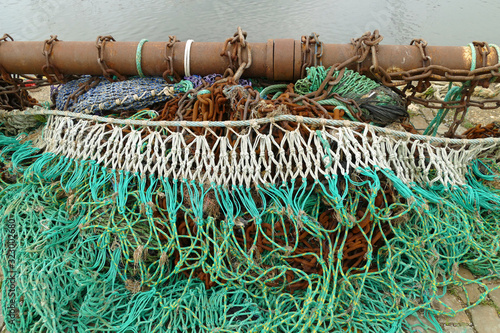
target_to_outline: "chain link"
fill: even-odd
[[[60,41],[59,40],[56,35],[51,35],[49,39],[45,40],[42,50],[42,54],[44,55],[46,62],[42,68],[42,72],[47,79],[52,85],[56,81],[59,83],[65,83],[65,78],[57,68],[57,67],[52,64],[50,58],[52,54],[53,48],[56,42]]]
[[[167,68],[162,75],[165,80],[169,83],[175,83],[170,80],[169,76],[173,76],[175,82],[179,82],[181,79],[179,75],[175,72],[173,63],[174,55],[174,44],[181,41],[176,38],[176,36],[169,35],[169,41],[166,45],[165,50],[165,61],[167,65]]]
[[[236,33],[225,41],[223,48],[220,55],[227,57],[229,61],[229,65],[224,74],[223,77],[233,76],[235,81],[237,82],[243,73],[245,69],[247,69],[251,66],[252,62],[251,48],[249,43],[246,42],[247,33],[240,28],[242,27],[238,27]],[[245,51],[246,53],[246,61],[244,61],[242,56]]]
[[[427,42],[422,39],[413,39],[410,44],[417,47],[422,59],[422,67],[406,71],[388,72],[378,64],[377,47],[383,38],[376,29],[372,34],[368,32],[356,39],[352,39],[351,43],[354,47],[354,55],[340,64],[333,65],[337,70],[356,63],[358,72],[360,71],[361,65],[371,53],[372,61],[370,71],[384,86],[393,87],[406,85],[402,92],[413,91],[407,98],[407,103],[412,102],[433,109],[455,109],[454,118],[449,130],[444,136],[453,137],[459,125],[464,121],[468,107],[475,106],[484,109],[494,109],[500,107],[500,100],[478,101],[470,99],[476,86],[488,87],[489,83],[495,81],[500,75],[500,60],[495,65],[487,66],[487,58],[491,52],[491,46],[485,42],[475,42],[471,44],[480,61],[476,62],[481,66],[475,66],[469,70],[458,70],[432,64],[432,60],[426,51]],[[428,100],[414,96],[418,92],[422,92],[429,88],[432,80],[439,81],[447,81],[464,82],[460,101],[446,101],[434,99]]]
[[[319,39],[319,34],[314,32],[307,36],[302,36],[301,39],[302,66],[301,69],[301,78],[304,78],[306,75],[306,68],[313,66],[322,66],[323,47],[323,43]],[[311,50],[314,46],[314,52]]]
[[[98,58],[97,60],[103,72],[103,75],[108,81],[113,82],[117,81],[113,77],[113,76],[117,77],[119,81],[125,81],[127,78],[116,71],[116,70],[109,68],[104,59],[104,53],[105,47],[107,42],[113,42],[116,40],[112,36],[108,35],[106,36],[98,36],[96,40],[96,46],[98,54]]]
[[[17,84],[12,77],[5,69],[0,62],[0,73],[3,80],[14,85],[16,85]],[[1,48],[1,44],[10,41],[8,40],[13,41],[15,40],[8,34],[4,34],[2,38],[0,38],[0,46]]]
[[[17,76],[13,76],[5,70],[1,63],[0,65],[0,72],[1,76],[0,83],[0,109],[10,110],[15,109],[23,109],[27,106],[35,105],[36,101],[29,96],[27,92],[22,90],[24,84],[22,79]],[[8,34],[4,34],[0,39],[0,48],[2,43],[3,43],[15,40]]]

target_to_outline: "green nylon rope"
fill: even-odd
[[[473,43],[469,43],[468,45],[471,51],[471,64],[470,71],[472,71],[476,69],[476,51],[474,46]]]
[[[206,94],[210,94],[211,92],[209,90],[203,89],[205,90],[201,90],[197,92],[197,96]]]
[[[136,55],[136,65],[137,71],[140,77],[145,77],[144,73],[143,73],[141,65],[142,59],[142,48],[145,43],[149,41],[146,39],[141,39],[137,46]]]
[[[345,70],[343,77],[340,80],[330,91],[330,96],[336,93],[346,98],[356,98],[361,96],[380,86],[380,84],[352,70]],[[322,66],[317,67],[310,67],[306,69],[308,75],[306,78],[298,80],[294,87],[296,93],[304,95],[308,93],[317,91],[326,77],[331,67],[326,69]],[[337,70],[333,72],[333,78],[337,78],[340,73],[341,72]]]
[[[374,81],[351,70],[346,70],[344,76],[332,90],[330,96],[334,93],[350,98],[359,97],[380,86],[379,84]],[[322,66],[317,67],[310,67],[306,69],[308,74],[306,78],[298,80],[294,85],[294,89],[296,93],[304,95],[311,92],[318,90],[325,78],[330,68],[326,69]],[[260,93],[265,100],[269,94],[273,94],[272,100],[277,99],[284,91],[289,86],[286,84],[276,84],[265,87]],[[318,101],[319,105],[334,105],[343,110],[347,118],[353,121],[357,121],[346,106],[346,104],[334,98],[328,98]],[[334,78],[339,75],[339,71],[335,71],[333,75]]]
[[[428,135],[436,136],[439,127],[445,118],[448,113],[450,109],[440,109],[436,115],[425,130],[423,134]],[[462,98],[463,85],[470,85],[470,81],[462,83],[464,84],[460,87],[454,87],[450,81],[448,88],[448,91],[444,99],[445,102],[454,101],[458,101]],[[470,71],[474,71],[476,68],[476,58],[477,54],[473,43],[469,43],[468,45],[471,51],[471,64]],[[499,54],[499,63],[500,61],[500,52]],[[467,112],[467,110],[464,111]]]
[[[282,90],[287,89],[285,88],[289,85],[285,84],[274,84],[276,85],[271,85],[263,89],[260,93],[261,96],[265,99],[268,94],[275,93]]]
[[[425,130],[423,134],[428,135],[436,136],[439,127],[442,122],[445,118],[449,111],[449,109],[440,109],[436,115]],[[461,99],[461,95],[463,88],[461,87],[452,86],[452,83],[450,82],[447,93],[444,99],[445,102],[452,101],[450,100],[457,101]]]

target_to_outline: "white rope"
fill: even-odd
[[[346,120],[334,120],[322,118],[309,118],[290,115],[280,115],[273,117],[268,117],[243,121],[213,121],[209,122],[193,121],[159,121],[128,119],[123,119],[98,116],[67,111],[52,110],[48,110],[38,106],[22,111],[7,111],[0,108],[0,122],[7,118],[15,116],[30,116],[37,115],[66,117],[74,119],[84,119],[103,123],[132,126],[145,126],[157,128],[174,127],[184,127],[188,128],[203,127],[244,127],[268,124],[283,121],[294,122],[318,126],[325,126],[362,127],[369,128],[377,133],[381,133],[403,139],[411,139],[433,143],[460,145],[500,144],[500,138],[468,139],[453,139],[408,133],[358,122],[354,122]]]
[[[93,160],[105,167],[117,170],[122,170],[147,176],[154,174],[160,177],[226,186],[232,185],[250,187],[259,184],[281,184],[301,177],[319,181],[327,175],[351,175],[361,168],[378,168],[391,171],[406,185],[418,184],[424,187],[439,183],[449,188],[466,183],[465,177],[469,164],[484,153],[493,154],[499,145],[486,142],[472,146],[453,148],[448,145],[436,146],[429,142],[396,137],[382,133],[377,133],[374,127],[365,127],[362,133],[352,128],[326,125],[313,130],[299,124],[293,132],[280,129],[277,124],[271,124],[268,134],[260,133],[257,128],[250,126],[240,133],[228,128],[234,141],[231,145],[227,135],[218,136],[208,127],[198,136],[190,128],[181,127],[179,132],[166,128],[149,129],[146,136],[143,130],[131,128],[124,132],[122,126],[91,122],[83,119],[76,121],[68,117],[50,116],[44,128],[42,140],[45,151],[78,160]],[[274,137],[278,131],[283,132],[283,138],[279,144]]]
[[[184,70],[185,76],[190,76],[190,54],[191,44],[195,41],[191,39],[188,39],[186,43],[184,53]]]

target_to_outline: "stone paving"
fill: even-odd
[[[484,290],[482,285],[474,284],[470,284],[464,287],[470,300],[468,304],[466,294],[463,288],[452,288],[440,299],[447,307],[436,301],[433,308],[450,313],[450,308],[456,311],[460,311],[454,316],[447,316],[443,315],[436,318],[441,328],[437,330],[432,323],[426,319],[423,313],[419,311],[418,316],[425,326],[414,327],[414,332],[435,332],[458,333],[500,333],[500,288],[491,292],[475,306],[468,310],[462,311],[469,304],[473,304],[479,301],[482,295]],[[458,270],[460,275],[468,279],[475,279],[471,272],[462,267]],[[482,281],[489,288],[493,288],[500,285],[500,279],[493,281]],[[413,317],[407,320],[413,325],[420,325],[417,318]]]
[[[454,316],[438,316],[437,319],[441,329],[433,329],[426,326],[434,327],[421,312],[417,314],[426,327],[413,327],[416,332],[474,333],[500,333],[500,289],[496,289],[490,293],[474,307],[469,310],[459,312]],[[450,289],[440,300],[448,306],[448,308],[436,301],[435,308],[439,310],[450,312],[449,307],[455,311],[463,309],[469,305],[478,302],[484,290],[482,285],[470,284],[462,288]],[[488,110],[481,110],[472,106],[463,124],[457,129],[457,133],[461,133],[477,124],[487,125],[488,123],[500,121],[500,109]],[[412,123],[417,130],[422,133],[436,114],[437,110],[431,110],[419,105],[410,105],[408,110],[410,114]],[[499,84],[489,89],[481,89],[476,97],[498,98]],[[448,130],[451,119],[451,115],[438,127],[438,134],[443,134]],[[461,266],[458,273],[463,277],[470,280],[476,279],[470,271]],[[500,285],[500,279],[496,281],[482,281],[490,288]],[[413,325],[420,324],[416,318],[409,318],[408,321]]]

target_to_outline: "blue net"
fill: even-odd
[[[89,90],[80,95],[74,100],[69,97],[90,82],[88,77],[81,78],[63,85],[58,89],[56,99],[56,109],[61,110],[66,109],[70,111],[78,113],[99,114],[107,110],[137,110],[145,108],[156,103],[164,102],[181,92],[185,92],[193,87],[190,81],[184,80],[177,84],[167,84],[163,78],[153,77],[144,77],[146,78],[134,77],[126,81],[114,82],[108,82],[103,76],[95,87],[89,87]]]

